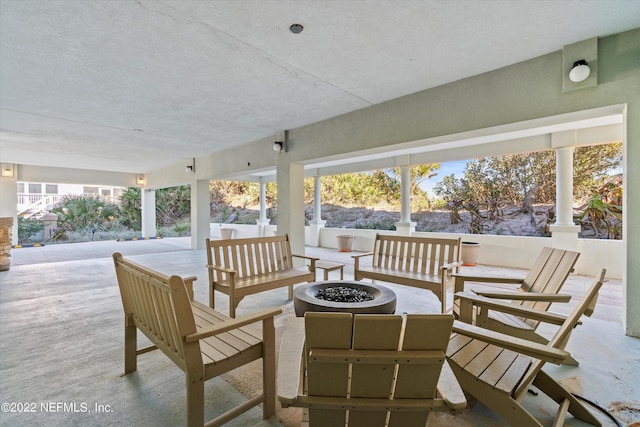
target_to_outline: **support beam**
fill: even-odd
[[[410,165],[401,166],[401,217],[400,222],[396,223],[396,231],[398,235],[410,236],[415,230],[416,223],[411,221],[410,217],[411,213],[411,188]]]
[[[310,222],[309,233],[310,233],[308,242],[310,246],[318,247],[321,244],[320,239],[320,233],[321,229],[325,227],[326,221],[321,219],[321,176],[314,176],[314,219]]]
[[[202,180],[198,179],[191,182],[191,249],[204,249],[206,246],[206,240],[210,235],[210,197],[209,180]]]
[[[278,161],[277,167],[278,203],[278,224],[277,231],[278,235],[288,234],[290,239],[292,253],[305,254],[305,235],[304,212],[304,166],[300,164]]]
[[[266,226],[270,224],[270,220],[267,218],[266,211],[266,184],[263,177],[260,177],[259,187],[260,189],[260,218],[256,222],[258,226],[258,235],[263,238],[266,234]]]
[[[156,236],[156,191],[153,189],[147,189],[141,188],[141,219],[142,237],[148,238]]]
[[[573,221],[573,161],[574,145],[576,141],[576,131],[566,131],[552,134],[552,144],[555,148],[556,156],[556,221],[550,228],[552,232],[552,247],[557,248],[574,251],[578,251],[578,234],[580,230],[580,226],[575,225]]]

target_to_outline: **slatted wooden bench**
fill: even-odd
[[[206,426],[219,426],[258,404],[263,403],[263,418],[268,418],[275,414],[275,339],[274,316],[282,313],[281,309],[268,309],[237,319],[233,319],[202,304],[193,300],[192,282],[195,278],[184,279],[178,276],[167,276],[123,258],[121,254],[115,253],[113,257],[125,315],[125,342],[124,349],[125,375],[137,370],[137,355],[159,349],[184,371],[186,376],[186,404],[187,426],[204,426],[204,385],[205,381],[253,361],[262,358],[263,362],[263,389],[261,394],[252,398],[208,422]],[[154,345],[141,349],[137,349],[137,329],[145,335]],[[262,331],[247,325],[262,322]]]
[[[361,280],[365,278],[411,286],[432,291],[441,302],[441,309],[443,313],[447,311],[446,302],[446,291],[448,277],[452,271],[457,272],[461,263],[461,238],[453,239],[388,235],[376,234],[373,252],[362,254],[352,255],[354,262],[354,280]],[[362,265],[361,257],[373,256],[370,267]]]
[[[319,258],[292,254],[288,235],[268,237],[225,240],[215,240],[207,239],[207,250],[210,290],[210,307],[215,308],[214,291],[219,291],[229,296],[229,311],[231,317],[235,317],[236,309],[239,303],[245,296],[278,288],[289,286],[288,299],[293,299],[293,284],[315,281],[315,263]],[[309,263],[305,269],[294,268],[293,261],[294,257],[306,259]]]

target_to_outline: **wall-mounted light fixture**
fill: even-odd
[[[1,173],[2,177],[12,178],[15,174],[14,169],[14,164],[11,164],[3,163]]]
[[[569,73],[569,77],[571,81],[577,83],[581,82],[585,80],[589,77],[591,70],[586,60],[582,59],[574,62],[571,69]]]
[[[136,181],[138,185],[144,185],[145,183],[145,178],[144,174],[138,174],[136,178]]]
[[[283,149],[284,143],[280,141],[276,141],[275,143],[274,141],[273,147],[272,147],[275,152],[281,152]]]
[[[195,172],[195,158],[192,158],[192,160],[191,164],[186,165],[185,171],[190,174],[194,174]]]

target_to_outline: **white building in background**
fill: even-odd
[[[18,215],[22,215],[26,217],[39,217],[50,210],[65,196],[79,196],[83,195],[92,196],[96,196],[114,203],[117,203],[121,194],[127,188],[123,187],[69,184],[55,183],[31,182],[27,182],[17,181],[17,209]]]

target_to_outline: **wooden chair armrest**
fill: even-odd
[[[227,320],[216,325],[212,325],[207,327],[201,328],[195,333],[188,334],[185,338],[187,342],[193,342],[238,328],[243,326],[270,318],[271,318],[282,313],[282,309],[278,308],[272,308],[259,311],[255,313],[237,318]]]
[[[472,292],[459,292],[454,295],[461,299],[461,305],[463,301],[482,308],[489,309],[517,316],[540,321],[551,324],[560,325],[566,320],[566,316],[561,315],[545,311],[513,304],[506,302],[478,295]],[[461,319],[463,317],[461,307]]]
[[[444,361],[438,382],[437,387],[438,392],[449,408],[451,408],[453,412],[458,412],[467,406],[467,401],[463,392],[456,378],[447,361]]]
[[[463,275],[465,274],[456,273],[451,275],[459,280],[475,282],[490,283],[515,284],[522,284],[525,278],[503,277],[495,277],[477,276]]]
[[[568,352],[556,348],[519,338],[489,330],[455,320],[453,327],[453,332],[491,344],[539,359],[559,365],[569,356]]]
[[[303,258],[312,261],[318,261],[320,258],[303,255],[299,255],[293,254],[290,256],[294,257]]]
[[[453,269],[462,265],[463,263],[463,261],[456,261],[450,263],[444,264],[440,266],[440,269],[447,270]]]
[[[295,257],[305,259],[311,262],[308,266],[310,272],[315,272],[315,264],[320,258],[303,255],[300,255],[292,254],[292,257]]]
[[[375,253],[371,252],[367,252],[369,253],[364,253],[353,255],[350,256],[354,259],[358,259],[362,257],[369,256],[371,256]]]
[[[302,366],[305,337],[305,332],[304,317],[296,318],[287,318],[287,323],[284,330],[278,357],[278,370],[277,383],[278,397],[283,407],[287,407],[296,402],[303,376],[303,364]]]
[[[571,299],[571,295],[566,294],[546,293],[515,292],[511,291],[486,291],[474,289],[471,291],[480,296],[497,299],[503,299],[525,301],[557,302],[569,302]]]
[[[214,270],[230,274],[235,274],[236,272],[237,271],[229,268],[213,265],[207,264],[206,267],[211,270]]]

